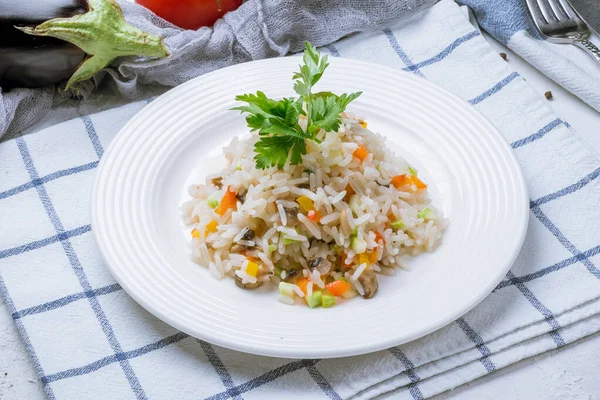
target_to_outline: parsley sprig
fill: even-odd
[[[268,98],[263,92],[259,91],[255,94],[238,95],[235,99],[248,104],[233,108],[247,114],[246,119],[249,128],[253,131],[258,131],[260,137],[254,148],[255,154],[256,168],[263,169],[274,166],[281,169],[289,161],[292,166],[302,163],[302,156],[306,154],[306,140],[320,142],[316,136],[322,129],[328,132],[338,130],[341,123],[341,113],[345,110],[349,103],[361,95],[361,92],[338,95],[328,92],[312,93],[312,89],[322,76],[328,65],[326,55],[322,57],[318,51],[310,43],[306,42],[303,63],[300,67],[300,71],[294,74],[294,90],[300,97],[277,100]],[[300,126],[299,121],[300,114],[306,116],[307,122],[305,130]]]

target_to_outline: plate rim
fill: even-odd
[[[436,324],[417,332],[402,341],[390,339],[373,343],[366,343],[359,348],[346,348],[342,351],[333,349],[317,353],[306,351],[301,356],[298,349],[278,349],[271,351],[262,347],[240,344],[211,335],[206,335],[187,327],[147,302],[119,275],[119,267],[109,262],[107,255],[108,251],[95,228],[100,225],[97,204],[100,179],[106,168],[108,157],[118,145],[120,139],[148,107],[158,107],[161,99],[182,92],[199,80],[210,79],[213,74],[220,74],[228,70],[235,70],[249,64],[289,63],[300,58],[298,54],[287,57],[262,59],[242,64],[238,64],[219,69],[192,79],[165,92],[133,115],[112,139],[97,167],[91,192],[91,231],[104,263],[113,277],[128,295],[147,311],[165,323],[193,337],[230,349],[256,355],[291,359],[322,358],[337,358],[365,354],[408,343],[443,328],[470,311],[488,296],[511,268],[521,251],[527,231],[530,217],[529,208],[529,194],[523,171],[514,151],[507,140],[490,120],[472,105],[446,89],[430,81],[415,76],[411,73],[387,66],[355,59],[340,57],[332,58],[329,62],[355,64],[388,71],[429,86],[442,93],[447,99],[468,107],[470,113],[477,116],[480,122],[484,123],[489,133],[501,141],[508,157],[515,164],[518,182],[518,188],[522,195],[521,204],[524,210],[524,217],[519,227],[518,236],[514,250],[510,257],[506,257],[502,268],[498,270],[498,275],[491,279],[478,296],[473,297],[465,307],[448,314]]]

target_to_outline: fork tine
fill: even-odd
[[[550,23],[557,20],[548,2],[548,0],[537,0],[537,3],[539,7],[541,12],[543,15],[546,22]]]
[[[548,2],[553,11],[555,16],[558,20],[559,21],[563,21],[570,18],[569,16],[564,9],[564,7],[560,4],[559,3],[560,0],[548,0]]]
[[[558,0],[562,9],[567,16],[572,19],[579,20],[579,18],[569,3],[565,0]]]
[[[534,22],[536,26],[540,31],[543,29],[540,27],[546,23],[546,21],[540,10],[539,4],[538,4],[537,0],[526,0],[526,2]]]

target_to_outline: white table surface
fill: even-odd
[[[569,400],[587,400],[600,399],[600,333],[585,338],[558,350],[548,352],[522,361],[469,383],[436,396],[435,400],[452,400],[475,399],[500,400],[511,399],[544,400],[560,399]],[[45,398],[41,384],[38,380],[30,359],[22,343],[7,309],[0,298],[0,400],[40,400]],[[569,122],[587,144],[600,155],[600,114],[574,96],[564,90],[503,46],[488,37],[497,51],[507,53],[509,62],[543,98],[546,91],[552,91],[554,98],[549,104],[560,118]]]

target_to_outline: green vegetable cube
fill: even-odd
[[[305,299],[307,304],[310,308],[314,308],[319,306],[321,304],[322,298],[322,293],[319,291],[315,291],[309,296],[305,296]]]
[[[282,277],[281,276],[282,269],[276,266],[275,265],[274,271],[274,275],[278,277]]]
[[[289,237],[284,236],[283,238],[283,242],[285,246],[286,245],[292,244],[298,242],[297,240],[288,238]]]
[[[432,211],[428,208],[425,208],[418,212],[417,217],[426,220],[432,219],[433,215]]]
[[[395,230],[399,230],[403,229],[405,225],[401,220],[396,220],[398,221],[394,221],[391,223],[391,227]]]
[[[210,196],[207,200],[207,204],[213,209],[214,209],[219,205],[219,201],[216,197],[217,195],[215,192],[214,194]]]
[[[356,254],[361,254],[365,252],[367,247],[367,242],[363,239],[356,236],[351,239],[351,246],[352,248]]]
[[[321,300],[321,304],[323,308],[328,308],[336,304],[336,297],[330,294],[323,294]]]
[[[293,285],[289,283],[285,282],[280,282],[279,284],[279,288],[280,294],[288,297],[293,298],[295,293],[293,289]]]

